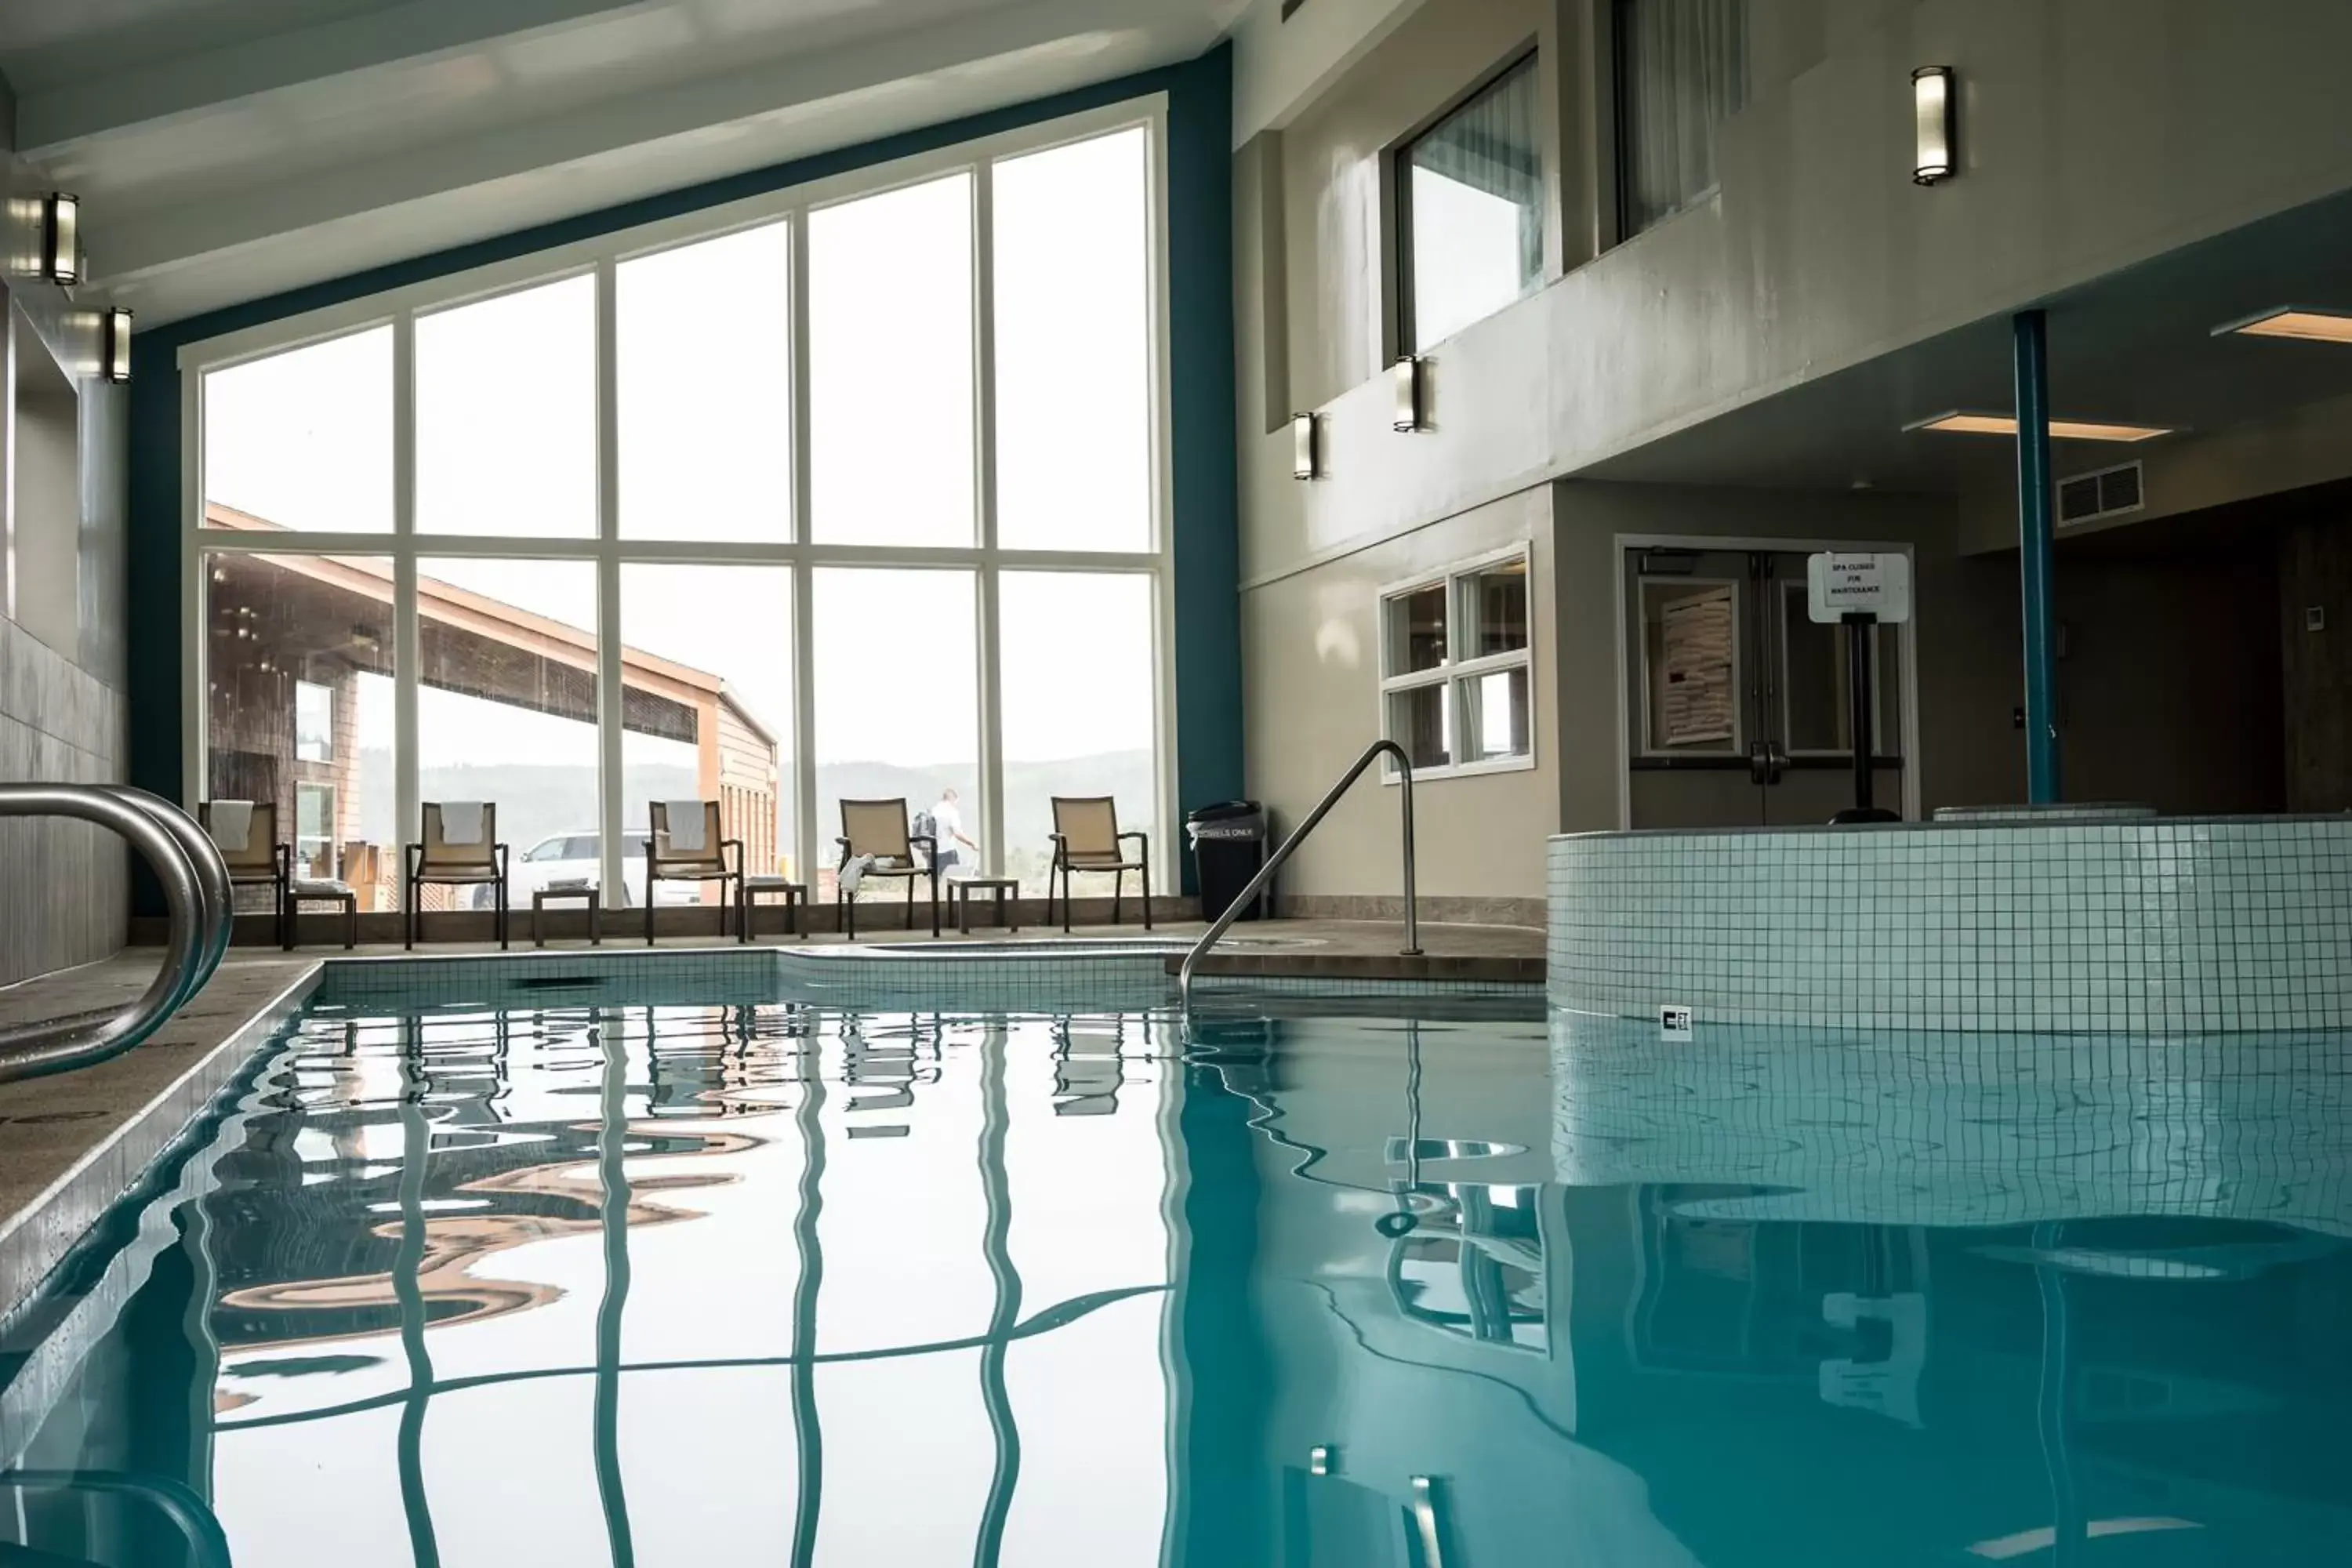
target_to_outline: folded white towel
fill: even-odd
[[[440,807],[444,843],[454,847],[479,845],[482,841],[486,803],[478,801],[443,802]]]
[[[703,800],[673,800],[666,803],[669,847],[674,855],[698,856],[706,851],[706,816]]]
[[[855,857],[844,866],[838,874],[839,888],[845,897],[854,897],[864,877],[877,864],[877,858],[870,856]]]
[[[210,804],[207,815],[208,831],[215,845],[226,853],[241,854],[248,848],[254,802],[239,800],[215,800]]]

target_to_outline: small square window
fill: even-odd
[[[1531,551],[1524,544],[1452,567],[1431,581],[1402,584],[1384,590],[1379,604],[1382,734],[1402,749],[1415,774],[1525,767],[1534,763],[1532,685]]]
[[[1475,677],[1459,683],[1460,710],[1465,718],[1462,762],[1472,763],[1530,755],[1529,714],[1529,670],[1523,665]]]
[[[1395,595],[1387,601],[1388,646],[1387,674],[1399,675],[1440,668],[1448,658],[1448,623],[1445,584],[1439,583]]]
[[[1523,556],[1475,570],[1456,579],[1459,618],[1465,641],[1460,657],[1466,659],[1523,650],[1528,646],[1528,563]]]
[[[1403,747],[1414,768],[1444,767],[1452,763],[1451,731],[1444,685],[1433,684],[1393,692],[1389,697],[1389,736]]]

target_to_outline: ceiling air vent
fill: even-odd
[[[2058,521],[2061,525],[2074,525],[2136,511],[2143,507],[2142,463],[2135,462],[2062,480],[2058,487]]]

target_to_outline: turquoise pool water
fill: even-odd
[[[1591,1019],[1216,1018],[1187,1039],[1165,1016],[864,1016],[783,1004],[403,1008],[364,1003],[308,1013],[6,1331],[0,1426],[32,1487],[0,1487],[2,1563],[476,1563],[1217,1565],[1276,1568],[2352,1562],[2352,1063],[2340,1039],[2134,1042],[1706,1034],[1687,1045]]]

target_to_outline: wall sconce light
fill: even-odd
[[[1921,186],[1933,185],[1951,177],[1956,172],[1956,99],[1954,71],[1949,66],[1922,67],[1913,72],[1916,138],[1913,180]]]
[[[1294,441],[1294,478],[1304,482],[1319,478],[1321,456],[1318,418],[1313,413],[1297,413],[1293,416],[1292,427]]]
[[[1409,355],[1395,361],[1391,373],[1395,403],[1393,427],[1398,433],[1412,433],[1424,429],[1423,360]]]
[[[63,192],[53,192],[42,198],[41,277],[58,285],[72,285],[80,281],[81,275],[78,222],[79,202],[75,195]]]
[[[102,348],[102,372],[105,381],[118,384],[129,384],[131,378],[131,351],[132,311],[125,307],[114,306],[105,310]]]

